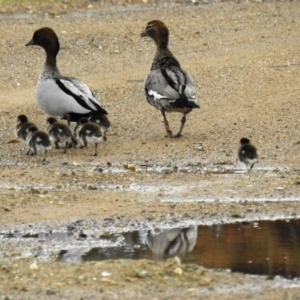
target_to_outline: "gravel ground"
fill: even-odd
[[[1,5],[0,12],[1,47],[0,68],[1,79],[0,110],[1,114],[0,149],[0,228],[1,232],[29,228],[60,228],[81,218],[90,231],[95,220],[106,231],[112,226],[106,220],[119,220],[118,227],[123,228],[130,222],[141,224],[167,222],[176,226],[174,219],[179,222],[220,223],[233,221],[238,216],[243,219],[299,218],[300,189],[299,80],[300,46],[298,42],[300,17],[300,5],[296,2],[221,2],[199,1],[198,5],[183,2],[159,4],[152,1],[127,3],[114,1],[109,3],[87,2],[76,3]],[[56,262],[54,258],[48,261],[36,261],[33,257],[23,258],[20,244],[12,242],[0,246],[0,299],[51,299],[190,299],[244,299],[298,299],[300,290],[298,282],[278,278],[274,280],[183,264],[173,259],[166,261],[135,261],[125,260],[71,264]],[[41,162],[42,156],[26,157],[26,145],[16,143],[14,132],[17,115],[24,113],[41,128],[45,128],[46,115],[41,111],[35,100],[34,89],[45,58],[44,51],[36,47],[26,48],[25,44],[30,40],[34,31],[43,26],[52,27],[58,34],[62,48],[58,57],[58,66],[62,73],[83,80],[94,90],[107,110],[113,126],[108,134],[108,140],[100,146],[98,157],[92,157],[92,145],[86,149],[70,149],[65,156],[61,150],[51,150],[46,164]],[[143,81],[150,67],[155,49],[153,41],[139,37],[139,33],[151,19],[162,19],[170,29],[170,47],[184,68],[193,75],[197,88],[197,97],[201,108],[189,114],[181,139],[166,139],[161,114],[146,103],[143,94]],[[235,161],[240,137],[249,137],[259,150],[260,160],[251,173],[246,173],[244,166]],[[175,113],[167,116],[174,131],[179,127],[181,115]],[[109,278],[100,275],[103,270],[112,273]]]

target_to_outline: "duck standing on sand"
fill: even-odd
[[[168,137],[180,137],[186,121],[186,115],[191,112],[194,108],[199,108],[199,106],[196,102],[195,87],[192,76],[181,68],[180,64],[169,49],[168,47],[169,35],[169,31],[166,25],[161,20],[155,20],[148,22],[147,26],[141,34],[142,37],[148,36],[153,39],[157,47],[150,72],[145,80],[144,88],[146,99],[151,105],[160,110],[163,116],[164,122]],[[183,114],[180,128],[177,134],[173,135],[166,117],[166,112],[179,112]]]
[[[240,147],[238,153],[238,157],[239,161],[245,164],[247,168],[248,172],[250,172],[254,165],[258,160],[258,156],[256,147],[251,144],[249,139],[247,138],[242,138],[240,141],[241,146]]]
[[[59,143],[64,143],[64,153],[66,153],[68,148],[72,146],[76,148],[77,141],[75,137],[74,137],[70,128],[70,127],[65,124],[62,123],[57,121],[57,119],[53,117],[49,117],[46,121],[46,128],[49,135],[50,139],[54,144],[57,149],[59,149]]]
[[[28,121],[28,117],[26,115],[22,114],[17,117],[17,124],[15,128],[15,134],[19,140],[20,141],[24,143],[26,143],[26,139],[28,134],[27,129],[32,126],[37,126],[32,122]]]
[[[95,151],[93,155],[97,157],[97,153],[98,143],[103,139],[102,136],[101,129],[99,125],[97,123],[91,122],[86,118],[81,118],[78,123],[78,125],[76,129],[76,134],[81,145],[81,148],[86,147],[88,143],[94,143],[95,147]]]
[[[29,147],[29,149],[27,153],[27,155],[36,155],[39,151],[44,151],[44,155],[43,160],[44,162],[46,159],[47,152],[52,148],[49,136],[46,132],[41,131],[40,132],[36,126],[30,126],[27,130],[28,134],[27,135],[27,139],[26,141]]]
[[[46,61],[36,87],[36,98],[41,108],[48,114],[60,119],[65,119],[69,122],[78,122],[81,117],[86,117],[107,115],[107,111],[103,108],[101,104],[89,87],[81,81],[75,78],[63,76],[58,69],[56,63],[56,57],[60,49],[60,46],[58,38],[56,34],[51,28],[44,27],[34,32],[33,38],[25,46],[30,46],[35,45],[40,46],[46,51]]]

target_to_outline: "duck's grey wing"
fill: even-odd
[[[196,103],[195,87],[193,79],[190,74],[179,68],[174,68],[170,69],[161,69],[151,70],[147,77],[145,81],[145,94],[149,103],[157,107],[161,106],[167,109],[168,106],[186,106],[199,107]],[[193,102],[194,104],[189,103]]]
[[[74,99],[70,101],[70,107],[74,106],[74,112],[80,112],[76,110],[76,106],[80,106],[90,111],[99,111],[104,110],[100,102],[89,87],[83,82],[75,78],[65,77],[59,77],[54,79],[59,88]]]

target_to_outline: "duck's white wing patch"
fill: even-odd
[[[157,100],[168,98],[165,96],[161,95],[155,91],[153,90],[149,90],[148,93],[149,95],[154,97],[154,99],[159,99]]]

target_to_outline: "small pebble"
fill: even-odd
[[[30,270],[38,270],[39,268],[36,261],[35,261],[29,266]]]
[[[99,274],[103,277],[105,277],[112,276],[110,275],[112,274],[107,271],[103,271]]]
[[[182,269],[178,267],[179,268],[177,268],[172,272],[176,275],[181,276],[183,272]]]

